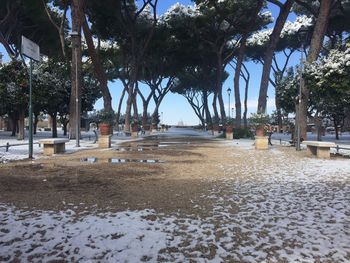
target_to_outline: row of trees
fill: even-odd
[[[334,49],[345,50],[350,6],[348,0],[289,0],[285,1],[265,0],[197,0],[193,6],[174,5],[162,16],[157,15],[157,0],[107,0],[103,1],[83,0],[19,0],[13,1],[7,0],[0,3],[0,40],[13,60],[19,60],[20,35],[24,35],[38,43],[43,51],[49,57],[47,73],[57,76],[55,72],[50,72],[51,65],[60,66],[66,69],[59,82],[66,80],[67,72],[71,72],[71,82],[66,82],[66,97],[62,96],[67,109],[62,115],[69,116],[69,121],[73,124],[76,120],[75,112],[76,94],[92,98],[82,110],[87,110],[98,96],[103,96],[105,111],[112,111],[112,103],[110,93],[107,86],[108,80],[120,80],[123,86],[117,108],[116,121],[120,121],[122,102],[126,99],[125,130],[129,132],[131,123],[137,123],[142,110],[142,125],[146,125],[150,101],[154,100],[155,108],[152,114],[153,124],[157,124],[159,107],[167,93],[174,92],[185,96],[203,125],[227,120],[222,94],[224,81],[228,78],[227,66],[234,68],[235,122],[236,126],[247,125],[247,101],[250,73],[246,64],[249,60],[263,65],[258,106],[258,113],[266,113],[267,92],[269,84],[276,88],[276,104],[278,121],[281,126],[283,114],[296,111],[295,94],[286,90],[298,75],[288,68],[291,56],[297,51],[307,53],[307,62],[311,64],[316,61],[320,53],[325,57],[332,53],[338,53]],[[315,103],[321,99],[315,100],[312,94],[326,94],[313,90],[322,87],[312,84],[311,76],[302,88],[300,117],[303,137],[306,138],[306,120],[308,115],[315,115]],[[265,11],[268,4],[277,6],[280,11],[272,29],[265,29],[273,21],[271,13]],[[83,32],[83,39],[80,35],[70,37],[68,22],[66,17],[69,10],[71,14],[71,31]],[[294,22],[285,22],[292,9],[298,16]],[[240,83],[245,83],[243,115],[240,90]],[[38,108],[54,116],[56,115],[46,105]],[[147,93],[139,88],[140,82],[150,87]],[[138,96],[142,102],[142,107],[138,107],[137,102]],[[75,125],[70,126],[73,137]],[[325,111],[318,106],[318,112]],[[324,45],[324,36],[328,39]],[[53,80],[48,76],[47,82]],[[295,91],[297,85],[292,85]]]
[[[67,64],[60,62],[51,60],[35,64],[33,71],[32,79],[34,88],[33,93],[34,134],[41,114],[46,114],[50,116],[52,121],[52,136],[57,138],[57,120],[63,125],[64,134],[67,135],[67,125],[69,121],[69,104],[71,93],[71,84],[70,75],[68,71]],[[29,78],[28,71],[20,61],[13,61],[0,67],[0,95],[2,99],[0,106],[0,116],[7,115],[11,121],[12,131],[13,137],[18,131],[18,139],[24,139],[24,119],[28,114],[28,100],[29,96],[28,83]],[[83,112],[91,111],[97,99],[101,97],[100,92],[96,87],[96,80],[93,78],[91,70],[88,66],[84,68],[84,75],[81,100]]]

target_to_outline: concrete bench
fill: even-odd
[[[43,139],[39,141],[40,142],[38,143],[43,145],[43,154],[46,155],[52,155],[57,153],[61,153],[65,152],[65,143],[69,141],[68,139],[54,138],[52,139]]]
[[[304,141],[301,143],[307,146],[307,155],[310,156],[317,156],[317,158],[330,158],[330,148],[332,147],[336,147],[335,143],[331,142],[313,141]]]

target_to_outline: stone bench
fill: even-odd
[[[38,143],[43,145],[43,154],[46,155],[52,155],[57,153],[61,153],[65,152],[65,143],[69,141],[68,139],[54,138],[50,139],[43,139],[39,141],[40,142]]]
[[[317,156],[317,158],[330,158],[330,148],[332,147],[336,147],[335,143],[331,142],[313,141],[304,141],[301,143],[307,146],[307,155],[310,156]]]

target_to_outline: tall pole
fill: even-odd
[[[76,147],[80,147],[80,123],[79,104],[79,94],[78,75],[78,51],[76,46],[75,51],[75,71],[76,95],[75,93],[76,97]]]
[[[78,41],[78,37],[80,36],[79,32],[73,30],[70,34],[72,38],[72,47],[74,54],[72,61],[72,64],[74,59],[75,65],[74,64],[75,71],[74,69],[75,85],[75,131],[76,143],[76,147],[80,147],[80,118],[79,97],[79,88],[78,67],[78,47],[79,49]]]
[[[30,65],[29,84],[29,159],[32,159],[33,157],[33,122],[32,103],[32,59],[30,59]]]
[[[228,117],[230,120],[230,97],[231,89],[229,88],[227,89],[228,97]]]
[[[301,54],[300,69],[300,80],[299,87],[298,104],[298,108],[297,106],[298,111],[296,120],[297,128],[297,139],[296,150],[299,151],[301,150],[300,144],[301,144],[300,138],[301,134],[300,120],[301,120],[300,116],[301,110],[301,101],[302,91],[302,87],[304,83],[302,73],[303,75],[303,44],[302,46]]]
[[[229,120],[230,118],[230,92],[228,95],[229,105],[228,103],[229,111],[228,109],[229,116]]]

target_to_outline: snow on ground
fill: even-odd
[[[142,261],[187,262],[191,259],[197,262],[282,262],[350,262],[350,163],[347,159],[323,160],[312,158],[295,158],[285,151],[278,149],[263,152],[255,151],[251,145],[252,141],[241,140],[228,143],[235,149],[229,153],[234,158],[240,155],[245,162],[220,163],[216,166],[226,174],[225,179],[214,179],[212,190],[201,198],[215,204],[207,217],[201,218],[195,213],[188,215],[173,214],[169,215],[159,214],[152,210],[130,211],[115,213],[101,213],[95,214],[88,212],[78,214],[71,208],[61,212],[45,211],[28,211],[4,204],[0,204],[0,261],[9,261],[20,258],[35,262],[39,261],[60,260],[92,262],[138,262]],[[200,209],[200,205],[193,203],[193,210]]]

